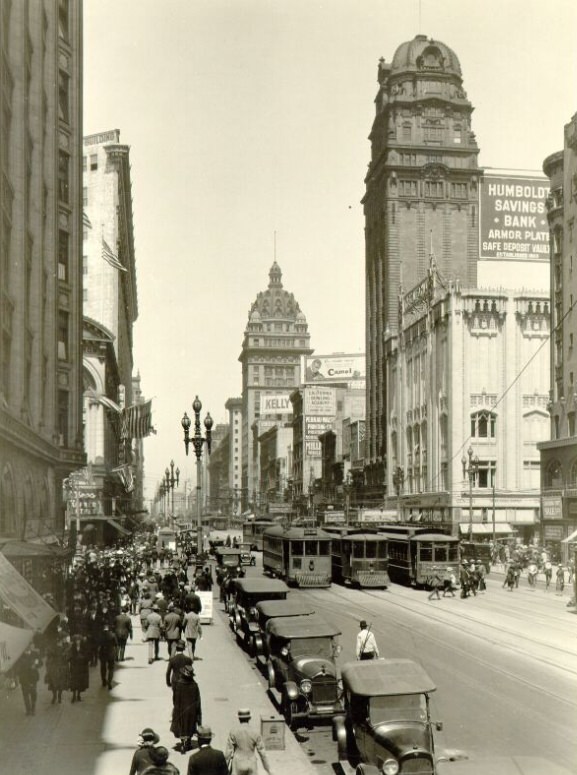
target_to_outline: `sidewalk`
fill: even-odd
[[[62,704],[50,705],[51,695],[41,680],[38,686],[38,701],[35,717],[26,717],[20,690],[2,690],[0,697],[0,759],[2,771],[22,775],[127,775],[140,730],[150,726],[160,735],[161,741],[170,751],[170,761],[185,775],[190,753],[183,755],[173,750],[176,740],[170,731],[171,692],[165,684],[166,660],[166,643],[161,644],[161,661],[147,665],[147,646],[142,640],[138,617],[133,617],[134,639],[126,648],[127,661],[117,666],[112,691],[100,687],[99,667],[91,668],[89,689],[84,693],[81,703],[72,705],[70,692],[64,692]],[[213,747],[225,749],[229,728],[237,721],[237,709],[248,706],[252,712],[252,722],[259,727],[261,717],[277,716],[257,673],[257,668],[250,663],[233,638],[217,598],[214,603],[213,625],[203,625],[203,639],[197,644],[196,677],[201,692],[204,724],[209,725],[214,732]],[[274,775],[315,775],[315,768],[285,725],[285,750],[267,753]]]

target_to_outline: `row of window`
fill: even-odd
[[[421,195],[430,198],[443,198],[450,192],[451,199],[468,199],[468,183],[446,183],[443,181],[431,181],[425,180],[421,189]],[[420,181],[415,180],[401,179],[399,182],[399,195],[402,197],[410,197],[415,198],[419,196]]]

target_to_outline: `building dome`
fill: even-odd
[[[444,73],[462,78],[461,66],[457,57],[453,50],[443,43],[432,39],[428,39],[426,35],[417,35],[413,40],[403,43],[397,48],[391,64],[391,73],[395,75],[405,71],[417,71],[435,73]]]
[[[251,322],[261,321],[281,318],[291,320],[295,320],[299,314],[302,314],[293,294],[285,290],[282,283],[282,271],[275,260],[269,272],[269,284],[266,290],[258,294],[250,310],[249,317]]]

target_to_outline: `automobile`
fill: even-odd
[[[267,600],[258,602],[256,606],[256,619],[259,629],[254,636],[254,652],[257,662],[260,656],[268,657],[268,652],[266,646],[266,624],[271,618],[284,617],[303,616],[315,613],[314,609],[308,604],[299,600],[294,600],[289,598],[284,600]]]
[[[335,659],[342,649],[337,641],[340,631],[317,614],[271,618],[266,625],[267,670],[269,689],[280,693],[280,706],[288,727],[295,730],[302,725],[311,726],[315,721],[328,720],[343,712],[342,693]]]
[[[241,565],[256,566],[256,559],[252,552],[251,542],[249,542],[239,544],[238,548],[240,552]]]
[[[288,586],[282,580],[266,578],[237,578],[232,583],[229,590],[230,598],[228,604],[229,624],[235,635],[238,643],[246,648],[250,655],[254,656],[256,652],[256,636],[260,632],[256,614],[256,605],[261,601],[276,601],[285,600],[289,591]]]
[[[220,585],[224,576],[231,576],[234,578],[244,573],[242,569],[240,552],[238,548],[220,547],[215,550],[216,570],[215,570],[217,582]]]
[[[357,773],[393,775],[408,773],[412,775],[438,775],[435,753],[433,729],[442,730],[442,722],[432,722],[430,715],[430,695],[437,688],[421,665],[409,659],[382,659],[346,663],[342,670],[344,712],[333,720],[333,739],[337,742],[339,759],[357,766]]]

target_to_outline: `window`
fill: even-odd
[[[454,127],[454,133],[453,142],[456,144],[461,144],[462,142],[462,129],[461,125],[456,124]]]
[[[58,421],[59,445],[64,447],[68,446],[68,421],[69,399],[69,395],[67,391],[59,390],[58,393]]]
[[[425,196],[432,198],[442,198],[444,194],[444,187],[442,181],[425,181]]]
[[[399,180],[399,196],[410,196],[417,197],[417,181],[409,180]]]
[[[83,187],[83,207],[86,207],[88,204],[88,189],[87,187]]]
[[[424,138],[425,142],[439,144],[442,142],[443,134],[443,128],[440,126],[436,126],[426,125],[424,128]]]
[[[412,125],[409,123],[404,123],[402,126],[401,139],[404,141],[411,141],[412,135]]]
[[[452,183],[451,186],[451,193],[453,198],[462,199],[467,199],[467,183]]]
[[[496,414],[483,410],[472,415],[471,420],[471,436],[474,438],[495,438],[496,424]]]
[[[63,310],[59,310],[58,315],[58,360],[68,360],[69,331],[69,317],[67,312]]]
[[[90,159],[90,171],[94,171],[98,169],[98,158],[97,154],[91,154]]]
[[[496,461],[479,461],[475,484],[476,487],[480,489],[487,488],[492,488],[495,486],[496,474]]]
[[[58,245],[58,280],[65,282],[69,281],[68,280],[69,252],[69,236],[67,232],[63,230],[59,230]]]
[[[69,157],[67,153],[61,150],[59,151],[58,168],[59,199],[63,202],[67,204],[69,203]]]
[[[58,101],[59,119],[67,123],[70,123],[69,99],[69,76],[62,71],[59,71],[58,96]]]

